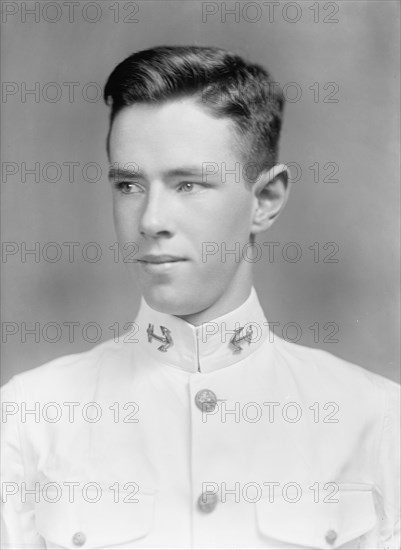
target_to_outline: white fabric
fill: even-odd
[[[154,311],[142,300],[134,331],[117,341],[107,341],[88,352],[63,357],[15,377],[3,387],[2,460],[3,515],[2,548],[175,548],[265,548],[269,549],[330,548],[399,549],[399,385],[323,351],[290,344],[271,334],[254,289],[243,306],[201,327],[195,327],[178,318]],[[195,404],[196,393],[204,388],[213,391],[219,401],[213,412],[201,411]],[[162,336],[161,325],[169,329],[174,343],[165,353],[158,350],[161,342],[147,338],[148,323],[154,324],[154,333]],[[217,507],[208,513],[202,512],[196,503],[204,490],[217,494]],[[242,327],[241,336],[253,325],[252,342],[239,341],[242,351],[235,352],[230,342],[234,330]],[[36,408],[37,416],[25,413]]]

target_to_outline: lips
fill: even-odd
[[[166,254],[160,255],[146,255],[138,260],[141,269],[150,276],[158,279],[161,277],[164,281],[166,277],[171,277],[179,271],[182,264],[185,263],[186,259],[172,255]]]
[[[149,254],[144,256],[137,261],[148,263],[157,264],[176,262],[181,261],[185,261],[186,259],[184,258],[166,254],[160,255],[153,255]]]

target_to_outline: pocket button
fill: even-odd
[[[204,492],[199,496],[198,501],[198,509],[203,513],[212,513],[215,508],[217,504],[218,498],[216,494],[214,493],[210,493]]]
[[[77,532],[73,535],[72,540],[73,544],[78,547],[80,547],[84,545],[86,541],[86,537],[85,533],[81,532]]]
[[[337,534],[336,531],[332,530],[329,530],[326,534],[325,539],[328,544],[333,545],[335,542],[337,538]]]

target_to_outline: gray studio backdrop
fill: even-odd
[[[399,106],[399,2],[354,1],[326,2],[217,2],[179,1],[99,2],[3,2],[2,81],[3,294],[2,299],[3,383],[16,373],[30,369],[60,355],[80,352],[125,330],[124,325],[134,319],[140,297],[116,251],[105,150],[108,110],[100,98],[100,89],[115,64],[134,51],[160,44],[215,45],[230,49],[267,66],[288,97],[279,160],[291,164],[294,182],[289,204],[273,228],[258,239],[263,255],[255,264],[255,284],[268,319],[275,323],[275,333],[307,346],[319,347],[398,381],[398,260],[399,148],[398,144]]]

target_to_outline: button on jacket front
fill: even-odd
[[[3,511],[2,548],[146,548],[267,548],[329,548],[399,549],[398,445],[396,438],[399,433],[398,385],[320,350],[289,344],[270,332],[254,288],[246,302],[233,311],[197,328],[176,317],[152,310],[142,299],[134,330],[116,342],[108,341],[84,353],[63,357],[15,377],[3,387]]]

